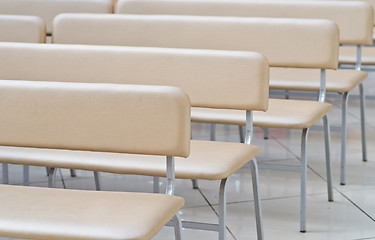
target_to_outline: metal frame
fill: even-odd
[[[296,171],[301,173],[300,181],[300,189],[301,193],[300,200],[300,232],[306,232],[306,193],[307,171],[307,140],[308,136],[309,128],[302,129],[301,144],[301,166],[293,166],[273,164],[259,164],[259,168],[277,170]],[[330,128],[328,118],[329,117],[325,116],[323,118],[324,129],[325,149],[327,179],[328,201],[333,202],[332,179],[331,169],[330,152]],[[326,96],[326,69],[321,69],[320,82],[320,88],[318,100],[320,102],[325,102]]]
[[[219,224],[214,224],[202,223],[187,221],[182,221],[183,227],[185,228],[205,230],[211,231],[215,231],[219,232],[219,240],[226,240],[226,207],[227,203],[226,196],[226,190],[228,178],[220,180],[219,195]],[[258,166],[255,158],[249,162],[252,177],[252,181],[254,200],[254,204],[256,221],[257,235],[257,239],[260,240],[264,239],[262,220],[261,204],[259,191],[258,176]],[[246,134],[243,140],[244,144],[251,144],[251,141],[253,133],[253,112],[249,110],[246,113],[246,123],[245,130]],[[210,124],[210,129],[211,131],[210,138],[212,142],[215,138],[215,124]],[[193,186],[196,182],[193,179]],[[239,130],[243,129],[243,125]]]
[[[342,113],[341,122],[342,120],[341,129],[341,149],[340,184],[345,186],[346,182],[346,157],[347,135],[347,112],[348,106],[349,92],[344,92],[342,95],[342,110],[341,108]],[[359,89],[360,107],[361,135],[362,147],[362,161],[367,162],[367,146],[366,137],[365,114],[365,96],[362,81],[358,86]],[[362,65],[362,45],[356,45],[356,63],[355,68],[357,71],[361,71]]]

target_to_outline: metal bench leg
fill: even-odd
[[[194,189],[198,189],[199,188],[198,184],[198,180],[194,179],[192,179],[193,190]]]
[[[101,190],[101,180],[100,173],[96,171],[94,171],[94,175],[96,190],[99,191]]]
[[[58,169],[54,168],[49,168],[48,181],[48,187],[51,188],[55,188],[56,169],[57,170]]]
[[[348,96],[348,92],[344,92],[342,96],[342,110],[341,108],[342,113],[341,126],[341,159],[340,178],[340,183],[341,185],[345,185],[346,181],[345,177],[346,169],[346,152],[347,132],[347,122],[346,124],[347,116]]]
[[[175,235],[175,239],[177,240],[181,240],[183,239],[182,236],[182,223],[180,215],[178,213],[173,217],[172,221],[173,221]]]
[[[8,163],[3,163],[2,166],[2,173],[3,179],[2,183],[5,184],[9,184],[9,176],[8,167]]]
[[[153,177],[153,192],[156,193],[160,193],[160,183],[159,185],[160,181],[160,178],[158,177]]]
[[[219,196],[219,240],[225,240],[226,238],[226,187],[227,179],[222,179],[220,183]]]
[[[257,235],[257,239],[259,240],[263,240],[264,238],[263,228],[262,219],[261,203],[260,198],[258,180],[258,171],[257,162],[255,158],[251,161],[250,162],[250,166],[252,178],[253,191],[254,199],[255,214],[256,218]]]
[[[216,124],[212,123],[210,123],[210,141],[215,141],[216,137]]]
[[[71,177],[76,177],[77,175],[76,174],[76,170],[74,169],[70,169],[70,173]]]
[[[330,127],[327,115],[323,117],[324,132],[325,144],[325,150],[326,164],[327,184],[328,195],[328,199],[331,203],[334,199],[333,199],[332,180],[331,169],[330,150]]]
[[[244,143],[245,139],[244,132],[245,132],[244,127],[245,126],[239,125],[239,130],[240,142],[243,143]]]
[[[29,186],[29,166],[27,165],[23,165],[23,185],[25,186]]]
[[[306,189],[307,169],[307,142],[308,132],[309,128],[305,128],[302,133],[301,146],[301,184],[300,209],[300,232],[304,233],[305,231],[306,233]]]
[[[267,128],[262,129],[264,130],[264,139],[268,139],[269,137],[269,129]]]
[[[359,87],[360,101],[360,111],[361,119],[361,128],[362,146],[362,159],[363,161],[367,161],[367,150],[366,145],[367,145],[366,140],[366,136],[365,117],[365,96],[363,87],[363,83],[360,83],[358,87]]]

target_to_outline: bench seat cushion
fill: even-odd
[[[113,192],[104,192],[42,188],[4,185],[0,185],[0,210],[1,214],[0,223],[0,235],[15,238],[48,239],[118,239],[151,239],[177,212],[184,205],[184,200],[179,197],[160,194]]]
[[[354,65],[356,62],[356,47],[350,46],[342,46],[341,48],[340,46],[340,51],[339,62],[342,64],[347,64]],[[375,47],[370,46],[362,47],[362,65],[375,65]]]
[[[320,69],[301,69],[279,68],[271,68],[270,73],[270,89],[286,90],[307,91],[319,91],[320,83]],[[326,88],[327,92],[337,92],[342,93],[351,91],[355,87],[360,83],[367,78],[368,74],[367,72],[360,71],[348,69],[341,69],[339,70],[327,70],[326,74]]]
[[[322,103],[315,101],[294,100],[276,99],[270,99],[269,104],[268,112],[262,112],[254,111],[254,126],[270,128],[282,128],[301,129],[310,127],[318,121],[332,109],[332,105],[327,103]],[[242,125],[246,125],[246,115],[245,111],[237,110],[209,109],[207,108],[192,108],[192,121],[211,123],[233,124]]]
[[[26,165],[43,166],[63,168],[79,169],[93,171],[98,171],[122,174],[133,174],[166,177],[166,161],[164,156],[158,156],[127,154],[96,152],[47,149],[12,147],[0,146],[0,162],[3,162]],[[175,163],[175,170],[176,178],[189,179],[194,179],[217,180],[227,178],[257,155],[261,151],[258,147],[250,145],[235,143],[220,142],[198,141],[192,140],[191,145],[190,157],[186,158],[176,158]]]

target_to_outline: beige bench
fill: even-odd
[[[238,18],[175,16],[111,15],[63,14],[55,18],[54,25],[53,42],[58,43],[66,43],[141,46],[160,47],[211,49],[246,51],[257,51],[266,56],[271,66],[278,67],[288,67],[332,69],[336,69],[338,58],[338,28],[333,22],[326,20],[302,20],[298,22],[293,19]],[[326,159],[329,199],[333,200],[330,170],[329,135],[329,125],[326,115],[332,108],[331,104],[324,103],[325,93],[325,70],[322,70],[322,80],[320,101],[307,101],[276,99],[270,99],[268,112],[254,112],[254,125],[262,127],[302,129],[301,148],[301,166],[295,167],[275,165],[267,166],[272,168],[287,169],[300,172],[301,176],[301,231],[305,231],[306,185],[306,173],[307,165],[306,150],[307,134],[310,127],[323,117],[325,127]],[[202,122],[246,125],[245,111],[238,111],[206,108],[209,106],[202,106],[205,108],[192,108],[192,120]],[[212,86],[202,86],[202,89],[210,89]],[[228,95],[225,100],[231,101]],[[101,34],[104,30],[107,34]],[[319,39],[318,43],[315,39]]]
[[[0,42],[18,42],[41,43],[45,43],[46,35],[45,30],[45,26],[42,19],[36,16],[26,16],[4,15],[0,15]]]
[[[61,13],[112,13],[113,9],[113,4],[112,0],[0,0],[0,14],[17,15],[29,15],[38,16],[43,19],[46,25],[46,30],[49,35],[52,31],[52,22],[55,16]]]
[[[354,1],[282,1],[276,0],[272,1],[266,0],[262,1],[246,0],[225,1],[217,0],[190,1],[186,0],[157,0],[153,1],[141,0],[121,0],[118,2],[117,13],[132,14],[210,15],[215,16],[260,17],[297,18],[329,19],[337,23],[340,30],[340,44],[356,45],[358,50],[357,65],[357,70],[361,70],[361,53],[362,45],[372,45],[372,39],[374,15],[372,6],[366,2]],[[361,103],[360,107],[361,113],[362,157],[362,161],[367,161],[365,120],[365,97],[363,89],[362,81],[367,77],[367,73],[351,70],[341,70],[337,71],[328,71],[326,86],[327,92],[338,93],[342,94],[341,155],[341,175],[340,184],[345,185],[345,173],[347,130],[346,121],[348,100],[349,92],[359,85]],[[271,68],[270,81],[270,89],[283,90],[312,91],[319,91],[319,71],[310,69],[283,69]],[[340,47],[340,56],[342,56],[342,50]],[[277,38],[277,34],[273,37]]]
[[[188,158],[190,145],[190,106],[188,97],[181,89],[173,87],[159,87],[111,84],[91,84],[1,80],[0,85],[1,133],[0,139],[2,162],[14,162],[4,158],[4,153],[23,151],[27,149],[38,152],[55,152],[79,150],[81,153],[85,151],[130,154],[164,155],[168,178],[168,194],[129,193],[84,191],[0,185],[1,200],[0,236],[5,237],[35,239],[137,239],[141,240],[150,239],[173,217],[176,222],[176,239],[181,239],[181,224],[175,216],[184,203],[182,197],[170,196],[174,188],[174,157]],[[47,161],[39,160],[40,165],[54,167]],[[148,121],[150,112],[154,113],[152,122]],[[102,163],[106,163],[106,158],[101,158]],[[166,135],[165,131],[174,133]],[[153,144],[156,139],[159,144]],[[139,159],[139,165],[143,160]]]
[[[46,32],[45,25],[43,21],[40,17],[34,16],[12,15],[0,15],[0,42],[16,42],[39,43],[46,43]],[[3,183],[8,183],[8,164],[2,164],[3,176]],[[24,165],[24,185],[28,185],[28,167]]]
[[[0,79],[20,80],[70,82],[116,83],[150,85],[170,85],[180,87],[188,93],[192,106],[246,110],[247,114],[247,143],[250,142],[252,131],[252,110],[265,111],[268,105],[268,64],[264,57],[257,53],[221,51],[125,47],[42,44],[12,44],[2,43],[0,47]],[[191,141],[190,156],[186,159],[176,158],[176,178],[189,179],[220,180],[219,199],[219,225],[204,226],[204,228],[219,231],[220,239],[225,239],[226,232],[226,179],[249,161],[251,166],[258,239],[263,239],[259,198],[256,161],[252,159],[260,152],[259,148],[248,144],[202,141]],[[52,168],[68,168],[124,174],[133,174],[162,177],[166,176],[164,158],[139,156],[144,162],[140,163],[139,159],[133,155],[123,154],[90,153],[79,151],[36,150],[31,148],[11,148],[3,146],[0,149],[0,162],[41,166],[47,165]],[[202,224],[183,222],[184,227],[202,228]],[[171,131],[160,128],[166,136],[175,134]],[[151,138],[147,144],[158,146],[158,142]],[[54,171],[51,171],[50,183],[52,187]],[[161,114],[150,110],[150,116]],[[150,125],[155,117],[149,117],[150,123],[143,122]],[[201,91],[209,87],[211,91]],[[104,157],[108,161],[101,161]]]

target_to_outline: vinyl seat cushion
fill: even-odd
[[[320,87],[320,69],[302,69],[294,68],[296,69],[286,68],[270,68],[270,89],[285,90],[308,91],[319,91]],[[360,71],[349,69],[341,69],[337,70],[326,70],[326,92],[335,92],[342,93],[351,91],[354,88],[360,83],[367,78],[368,74],[367,72]],[[375,51],[374,56],[375,58]]]
[[[342,46],[341,48],[340,46],[340,51],[339,62],[342,64],[346,64],[355,65],[356,61],[356,47],[350,46]],[[375,65],[375,47],[369,46],[366,46],[362,47],[362,60],[361,58],[362,65]]]
[[[31,187],[0,185],[0,211],[2,216],[0,220],[0,230],[1,236],[20,238],[43,239],[67,239],[71,240],[96,239],[133,239],[151,239],[177,212],[184,204],[184,200],[179,197],[162,194],[87,191],[81,190],[54,189]]]
[[[267,112],[254,111],[254,126],[269,128],[282,128],[301,129],[310,127],[313,125],[329,112],[332,108],[331,104],[314,101],[295,100],[275,99],[270,99]],[[245,111],[237,110],[231,110],[200,108],[192,108],[192,121],[211,123],[233,124],[240,125],[246,125],[246,115]]]
[[[157,156],[130,154],[63,150],[0,146],[0,161],[16,164],[62,168],[79,169],[91,171],[98,171],[122,174],[131,174],[166,177],[166,163],[165,156]],[[221,142],[200,141],[192,140],[190,155],[188,158],[184,158],[176,157],[175,164],[175,170],[176,178],[191,179],[219,180],[229,177],[240,168],[256,156],[260,152],[260,148],[251,145],[235,143]]]

